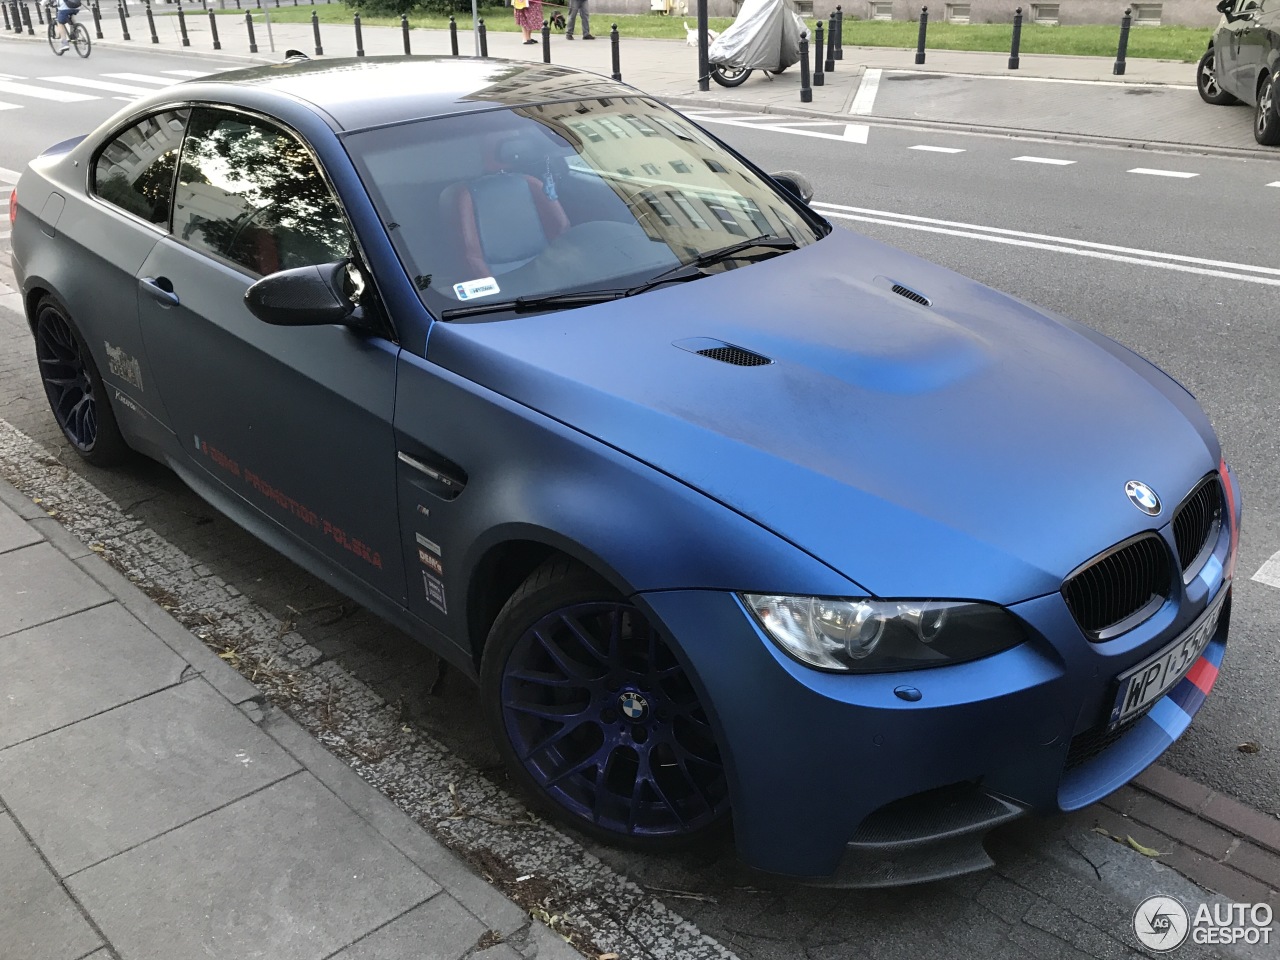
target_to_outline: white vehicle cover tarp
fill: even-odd
[[[745,0],[733,23],[709,45],[709,58],[711,62],[734,67],[779,71],[799,61],[799,41],[802,36],[808,37],[808,29],[790,0]]]

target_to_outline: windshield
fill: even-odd
[[[697,275],[741,266],[816,241],[822,233],[784,194],[677,114],[645,98],[603,98],[430,119],[355,134],[346,141],[400,258],[425,305],[436,315],[477,315],[477,319],[504,319],[501,304],[519,298],[524,306],[556,294],[601,291],[633,292],[688,265]],[[546,309],[583,305],[590,297],[546,301]],[[773,242],[764,249],[744,242],[756,238]],[[484,304],[497,310],[460,309]]]

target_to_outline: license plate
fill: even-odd
[[[1226,594],[1226,589],[1188,630],[1154,655],[1118,677],[1119,688],[1111,712],[1109,728],[1114,728],[1147,708],[1171,689],[1186,675],[1199,658],[1215,633]]]

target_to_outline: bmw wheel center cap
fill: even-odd
[[[631,691],[627,691],[620,696],[619,703],[621,711],[626,718],[634,722],[643,721],[647,717],[649,710],[649,705],[645,698],[638,693]]]
[[[1133,504],[1149,516],[1157,516],[1161,511],[1161,501],[1154,491],[1143,482],[1131,480],[1126,483],[1125,488],[1126,494]]]

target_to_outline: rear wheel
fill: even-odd
[[[1274,81],[1274,75],[1268,75],[1263,80],[1259,89],[1255,109],[1254,130],[1255,140],[1261,145],[1280,145],[1280,118]]]
[[[735,87],[741,85],[751,74],[751,69],[717,64],[710,64],[710,77],[721,85],[727,87]]]
[[[1237,98],[1223,90],[1218,82],[1216,70],[1216,56],[1214,48],[1210,47],[1203,56],[1197,68],[1197,88],[1200,96],[1207,103],[1214,105],[1229,105],[1239,102]]]
[[[727,780],[710,721],[680,660],[641,611],[584,568],[566,559],[551,560],[533,573],[503,607],[491,630],[480,671],[489,717],[510,772],[539,808],[602,840],[647,850],[679,845],[710,834],[727,823],[729,807]]]
[[[78,55],[82,58],[88,58],[91,52],[91,40],[87,29],[83,24],[75,23],[72,29],[72,43]]]
[[[34,330],[39,371],[54,417],[69,442],[86,461],[97,466],[109,466],[123,460],[128,449],[119,430],[94,361],[82,338],[59,304],[51,297],[45,297],[38,305]]]

